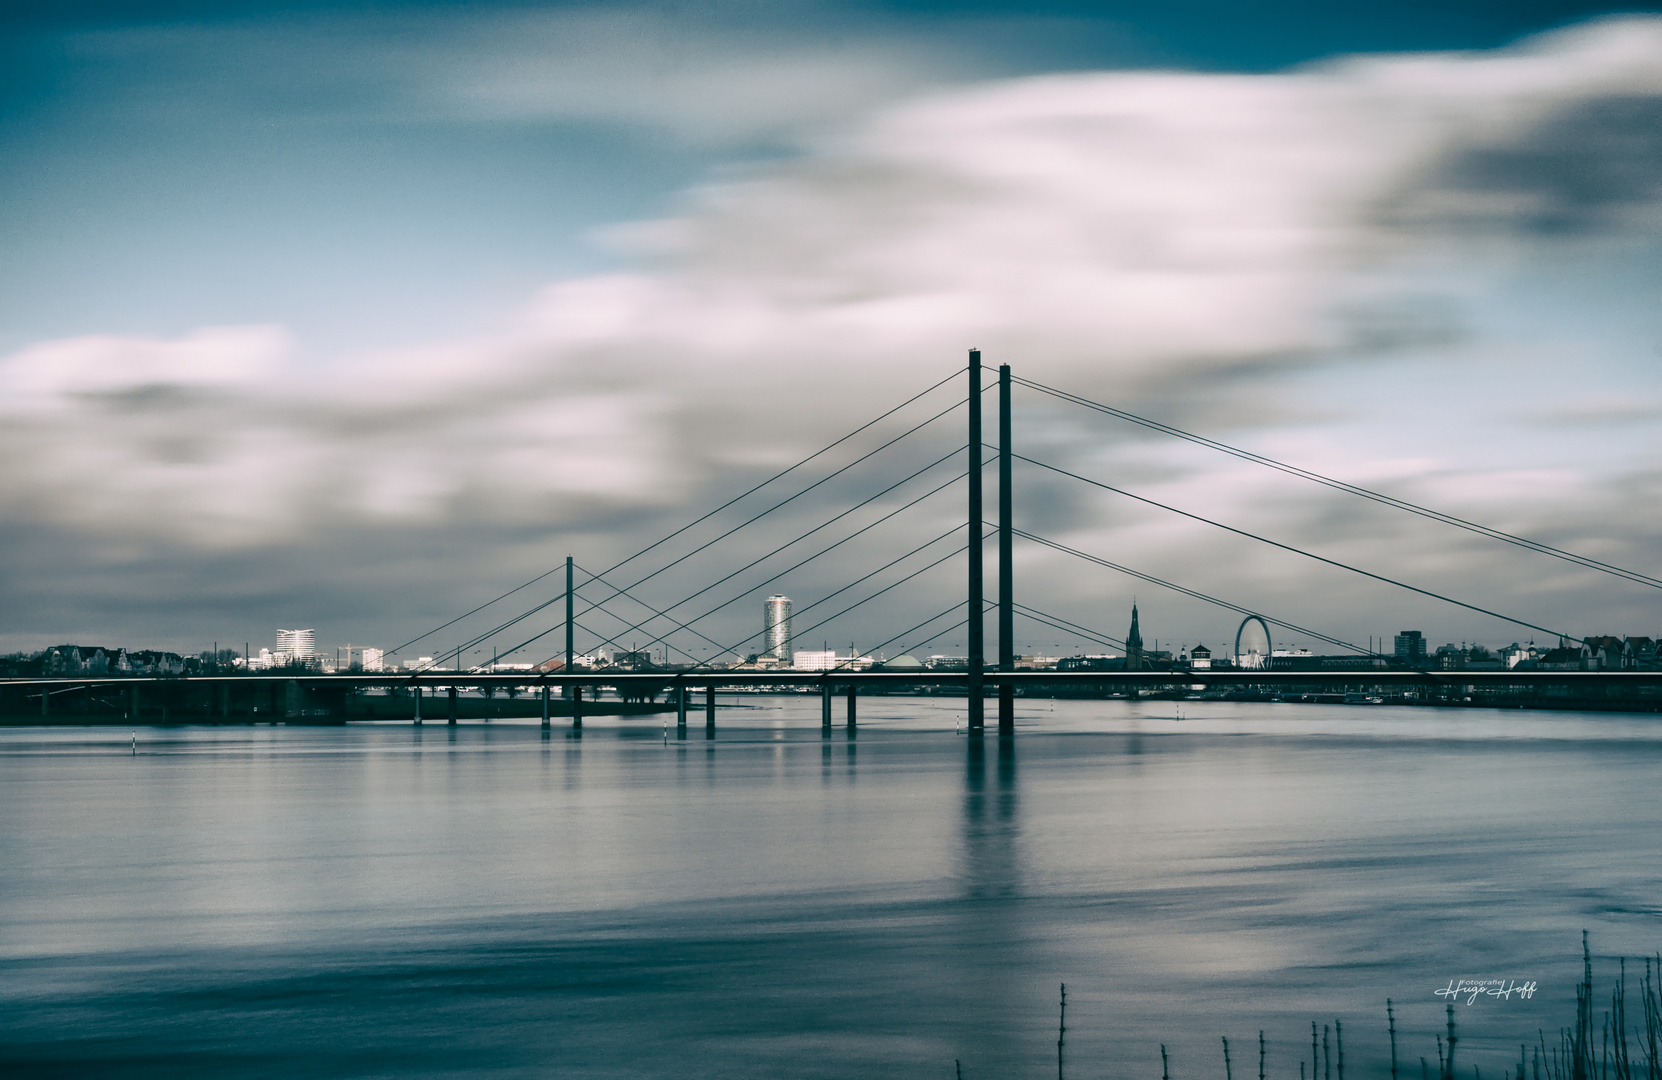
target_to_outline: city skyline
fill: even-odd
[[[1295,635],[1278,641],[1259,616],[1249,615],[1213,649],[1202,639],[1177,638],[1141,637],[1139,608],[1134,600],[1124,641],[1085,639],[1037,649],[1031,643],[1018,645],[1014,655],[1018,669],[1048,668],[1067,660],[1123,659],[1130,669],[1188,659],[1190,653],[1255,668],[1271,657],[1368,655],[1393,659],[1409,667],[1438,666],[1445,655],[1509,668],[1543,659],[1554,650],[1604,662],[1603,651],[1617,657],[1605,666],[1621,667],[1637,655],[1647,664],[1654,662],[1662,638],[1644,634],[1588,635],[1537,644],[1535,640],[1488,643],[1466,640],[1437,644],[1418,629],[1370,638],[1363,654],[1349,653],[1333,642],[1301,642]],[[218,670],[253,672],[285,667],[308,667],[325,672],[363,671],[467,672],[558,671],[565,665],[558,655],[539,663],[492,650],[489,662],[421,654],[417,649],[398,659],[377,646],[342,644],[329,656],[315,645],[315,630],[278,629],[273,647],[215,648],[196,655],[144,648],[67,642],[0,657],[38,662],[40,673],[122,674],[133,670],[128,655],[182,674],[198,659]],[[797,649],[790,630],[790,597],[775,593],[762,605],[761,651],[742,658],[739,650],[701,661],[671,657],[657,642],[640,651],[638,641],[625,648],[608,642],[575,653],[575,667],[605,669],[618,662],[632,667],[643,660],[662,669],[862,670],[892,662],[963,662],[965,653],[939,653],[923,647],[880,649],[870,655],[851,642],[847,648]],[[998,669],[990,650],[983,667]],[[662,649],[661,664],[649,660]]]

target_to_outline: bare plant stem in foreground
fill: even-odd
[[[1063,1063],[1065,1032],[1066,988],[1065,983],[1061,985],[1061,993],[1057,1047],[1058,1080],[1063,1080]]]

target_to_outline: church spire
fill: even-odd
[[[1143,643],[1139,627],[1139,619],[1137,606],[1134,601],[1131,619],[1130,629],[1127,636],[1126,643],[1129,648],[1141,649]]]

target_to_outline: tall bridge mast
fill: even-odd
[[[983,668],[984,660],[984,597],[982,443],[981,384],[982,370],[980,349],[972,349],[969,353],[968,449],[969,455],[968,530],[968,647],[967,651],[968,729],[970,737],[980,737],[984,732]]]

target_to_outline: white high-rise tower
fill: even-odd
[[[786,596],[778,594],[768,597],[764,606],[764,651],[778,660],[783,665],[791,665],[793,657],[791,638],[791,600]]]
[[[315,657],[315,629],[300,629],[294,630],[278,629],[276,647],[272,654],[277,665],[310,661]]]

